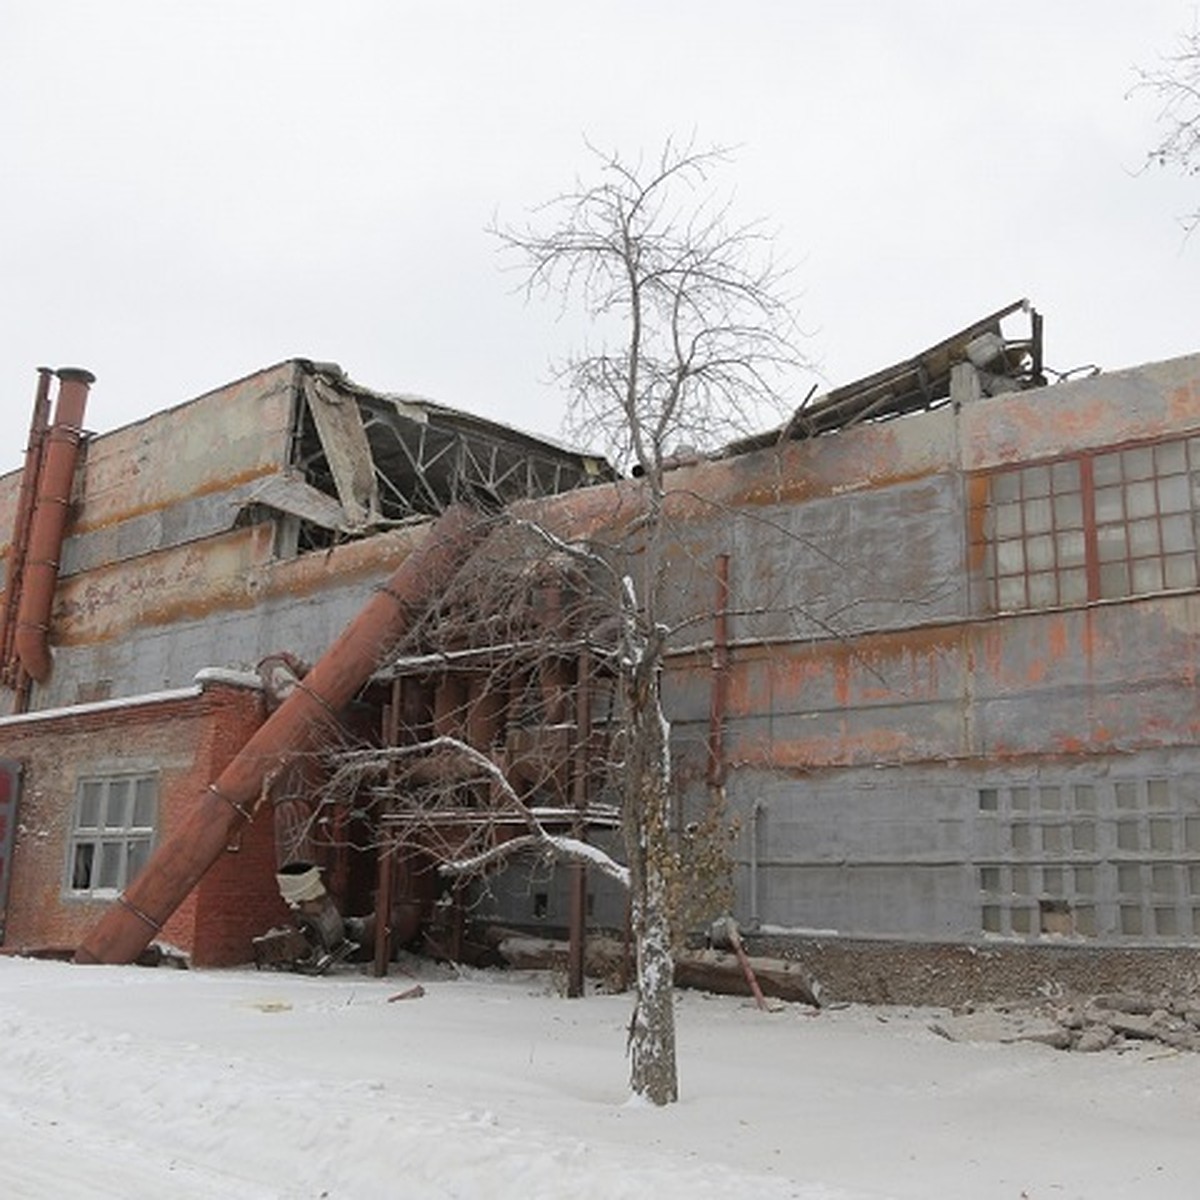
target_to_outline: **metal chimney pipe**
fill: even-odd
[[[30,527],[40,478],[46,435],[50,422],[50,381],[53,375],[52,369],[40,366],[34,403],[8,557],[3,611],[0,615],[0,684],[16,687],[19,672],[14,649],[15,626],[29,541]]]
[[[77,368],[61,368],[57,372],[59,387],[53,423],[46,437],[40,482],[29,534],[29,544],[17,617],[15,646],[22,667],[33,680],[43,683],[49,677],[52,665],[48,639],[49,623],[58,576],[59,565],[89,388],[96,378],[91,372]]]

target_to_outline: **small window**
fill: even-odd
[[[68,891],[80,894],[104,894],[117,892],[129,885],[146,863],[155,837],[157,798],[157,776],[121,774],[80,780],[77,789],[68,862]]]

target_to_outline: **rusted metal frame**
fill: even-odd
[[[428,471],[447,455],[451,455],[455,449],[456,435],[450,435],[445,446],[429,454],[429,426],[420,425],[417,452],[415,460],[406,443],[401,442],[403,451],[413,464],[415,482],[424,494],[435,511],[447,503],[446,497],[439,496],[428,477]],[[455,472],[452,465],[450,473],[450,496],[457,496]]]
[[[386,513],[389,507],[383,503],[385,494],[390,498],[390,505],[402,515],[391,519],[400,520],[414,516],[417,511],[414,507],[410,496],[387,474],[377,464],[375,468],[381,499],[381,507]]]
[[[394,494],[398,496],[409,512],[417,512],[416,494],[423,491],[430,502],[435,508],[441,503],[426,482],[421,461],[423,457],[422,448],[426,427],[420,424],[417,428],[417,445],[415,454],[407,439],[400,436],[398,432],[389,426],[388,431],[392,436],[396,446],[410,466],[412,486],[411,494],[406,494],[396,480],[389,478],[389,484]]]
[[[492,446],[491,460],[487,474],[487,486],[500,500],[511,499],[519,495],[533,495],[537,494],[533,489],[535,481],[530,470],[528,462],[516,457],[507,468],[501,468],[501,446]],[[506,495],[506,485],[515,480],[517,485]]]
[[[391,925],[393,901],[394,863],[395,846],[382,833],[384,822],[380,813],[376,820],[380,831],[377,859],[377,884],[375,914],[375,938],[373,950],[373,972],[376,977],[387,976],[391,950]],[[383,711],[383,741],[386,746],[395,746],[399,740],[403,681],[396,677],[392,682],[389,703]]]
[[[727,448],[727,452],[736,454],[767,446],[786,437],[810,437],[847,427],[844,414],[849,414],[849,423],[857,424],[872,414],[892,416],[936,407],[947,399],[950,369],[972,339],[988,331],[1002,337],[1001,321],[1022,308],[1034,313],[1025,299],[1010,304],[907,360],[893,365],[837,389],[812,404],[807,398],[780,430],[743,439]],[[880,389],[897,397],[894,408],[882,410],[878,398]],[[1024,375],[1012,372],[1010,378],[1020,378]]]
[[[50,412],[50,382],[53,372],[50,368],[38,368],[38,378],[12,536],[9,549],[3,613],[0,617],[0,684],[19,688],[20,664],[15,658],[15,625],[27,553],[35,499],[39,485]]]
[[[1043,327],[1044,317],[1036,310],[1031,308],[1031,333],[1030,344],[1031,366],[1030,372],[1032,380],[1037,384],[1045,385],[1043,358]]]
[[[204,789],[183,820],[160,845],[126,892],[127,900],[162,926],[223,853],[230,840],[245,824],[231,801],[244,807],[260,794],[265,776],[307,748],[330,726],[330,711],[341,711],[371,675],[383,652],[409,625],[414,605],[444,587],[488,532],[488,526],[464,508],[451,508],[433,525],[422,544],[412,551],[391,576],[387,590],[378,590],[307,675],[305,688],[296,688],[266,720],[214,781],[222,799]],[[125,963],[135,959],[152,937],[145,923],[131,916],[127,907],[115,904],[86,935],[75,956],[78,962]]]
[[[726,766],[723,753],[723,746],[730,664],[728,629],[730,584],[729,579],[730,555],[726,552],[717,556],[715,564],[715,592],[713,616],[713,643],[711,661],[712,675],[710,693],[710,709],[707,745],[707,765],[706,778],[708,786],[715,789],[723,786],[726,778]]]
[[[586,835],[586,814],[588,803],[591,737],[591,716],[590,693],[591,671],[590,656],[585,648],[578,657],[576,667],[575,706],[575,741],[572,788],[576,815],[572,828],[573,837],[583,839]],[[575,861],[570,867],[570,905],[569,910],[567,995],[572,998],[583,996],[586,936],[587,868],[583,861]]]
[[[918,387],[924,400],[924,408],[932,408],[937,401],[932,388],[928,370],[924,362],[918,362],[916,374]]]
[[[423,465],[423,447],[427,425],[414,423],[417,445],[415,453],[407,438],[403,437],[397,429],[389,423],[380,421],[379,425],[391,438],[394,445],[408,462],[412,486],[411,493],[407,493],[396,479],[379,472],[381,478],[386,481],[388,489],[408,514],[425,511],[417,507],[416,494],[422,491],[434,512],[446,506],[425,480]]]
[[[1020,540],[1023,557],[1019,577],[1022,583],[1022,609],[1033,608],[1030,587],[1031,574],[1025,552],[1028,539],[1038,534],[1031,533],[1026,524],[1027,503],[1039,497],[1026,495],[1023,471],[1030,467],[1043,466],[1051,470],[1050,488],[1045,497],[1051,505],[1050,537],[1055,540],[1054,567],[1056,604],[1061,602],[1061,574],[1063,569],[1058,561],[1057,537],[1063,530],[1058,527],[1054,504],[1055,500],[1064,493],[1055,490],[1052,469],[1056,464],[1074,462],[1080,466],[1080,498],[1084,524],[1085,550],[1085,567],[1088,583],[1088,601],[1095,599],[1098,586],[1097,560],[1090,455],[1085,452],[1064,455],[1017,464],[1007,464],[979,472],[975,477],[985,480],[987,489],[986,498],[980,502],[985,509],[994,508],[992,480],[1000,476],[1017,475],[1020,485],[1016,502],[1020,516]],[[1000,591],[1001,576],[999,566],[996,531],[993,526],[990,532],[984,529],[980,543],[986,568],[990,574],[988,596],[992,612],[1001,612]],[[968,514],[968,524],[973,527],[975,520],[971,510]],[[1004,577],[1016,579],[1019,573],[1012,572]]]
[[[805,412],[804,417],[812,432],[821,433],[850,428],[874,415],[896,400],[896,392],[891,385],[893,380],[879,385],[883,389],[872,399],[862,396],[847,397],[825,405],[814,405]]]
[[[1022,473],[1023,467],[1016,467],[1019,482],[1018,503],[1020,520],[1022,561],[1021,570],[1022,594],[1022,608],[1027,610],[1030,606],[1030,596],[1028,562],[1026,550],[1028,540],[1031,535],[1026,523],[1027,503],[1024,480]],[[997,570],[997,607],[999,611],[999,575]],[[997,547],[997,568],[999,563]]]
[[[446,497],[438,493],[434,485],[428,477],[428,472],[452,447],[445,447],[434,454],[432,458],[427,458],[425,452],[427,448],[427,431],[422,427],[417,460],[414,464],[414,481],[416,485],[414,493],[414,507],[417,492],[424,496],[427,504],[435,511],[447,502]],[[456,493],[454,472],[452,468],[449,473],[449,483],[448,494],[453,497]]]
[[[466,489],[474,485],[485,489],[491,497],[498,499],[495,456],[496,448],[494,443],[491,447],[492,453],[492,461],[485,467],[476,454],[471,438],[463,436],[459,439],[455,459],[455,469],[454,490],[456,494],[462,489]]]
[[[465,480],[472,477],[486,486],[493,486],[497,480],[497,456],[498,448],[494,442],[484,446],[486,463],[480,458],[473,438],[465,436],[461,438],[459,460],[461,478]]]

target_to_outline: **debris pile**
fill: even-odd
[[[1085,1052],[1128,1049],[1132,1043],[1156,1042],[1176,1050],[1200,1051],[1200,1000],[1193,997],[1151,997],[1130,993],[1099,994],[1083,1001],[1049,1003],[1038,1007],[1020,1006],[965,1007],[930,1024],[931,1031],[949,1040],[1010,1043],[1035,1042],[1058,1049]]]

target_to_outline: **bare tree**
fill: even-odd
[[[1139,81],[1134,90],[1151,92],[1159,102],[1158,120],[1163,131],[1158,141],[1147,155],[1147,164],[1174,168],[1189,176],[1200,174],[1200,25],[1194,25],[1191,31],[1180,34],[1174,52],[1163,56],[1156,68],[1138,70]],[[1200,222],[1200,204],[1182,218],[1185,229],[1190,233]]]
[[[443,877],[472,877],[503,865],[515,855],[533,853],[548,859],[586,862],[625,887],[630,872],[602,849],[583,840],[587,828],[615,824],[616,808],[603,802],[604,776],[609,765],[603,737],[592,736],[591,704],[611,686],[614,653],[611,567],[588,547],[567,544],[537,523],[508,516],[435,603],[420,616],[403,643],[391,648],[380,668],[398,684],[394,731],[383,747],[348,740],[325,747],[321,795],[328,805],[368,805],[389,846],[427,853]],[[594,577],[599,566],[610,585]]]
[[[637,998],[630,1029],[632,1092],[660,1105],[677,1100],[670,895],[674,860],[670,832],[671,767],[668,724],[662,706],[661,681],[669,631],[661,619],[666,551],[669,454],[678,446],[710,446],[757,425],[783,407],[781,383],[801,361],[784,274],[773,261],[771,236],[758,224],[733,224],[727,206],[713,202],[709,178],[729,157],[723,150],[700,151],[669,142],[657,159],[633,162],[593,151],[597,177],[546,203],[527,226],[496,228],[503,246],[517,257],[529,294],[546,290],[581,308],[601,343],[561,364],[560,375],[570,391],[570,427],[642,477],[641,515],[624,550],[635,566],[621,578],[615,652],[618,731],[615,747],[637,962]]]

